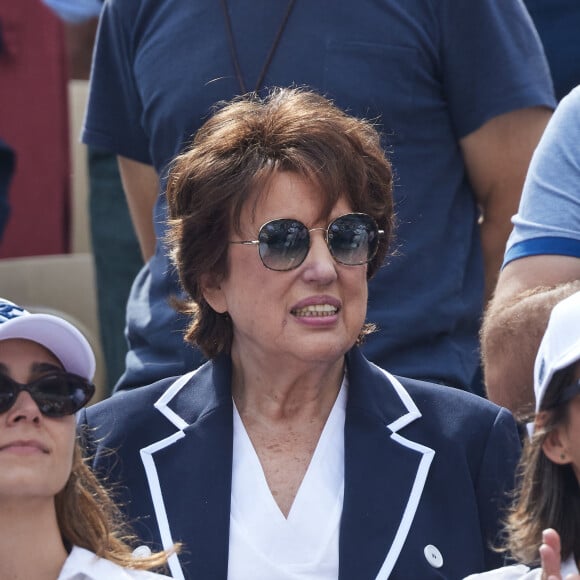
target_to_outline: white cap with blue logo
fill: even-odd
[[[93,379],[96,365],[93,351],[85,336],[75,327],[64,319],[50,314],[38,313],[31,313],[6,299],[0,298],[0,340],[15,339],[26,339],[38,343],[53,353],[63,366],[66,371],[76,374],[90,381]]]
[[[534,387],[536,406],[536,413],[540,410],[546,391],[555,373],[580,360],[580,292],[576,292],[558,303],[552,310],[547,327],[539,348],[534,367]]]

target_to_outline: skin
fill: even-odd
[[[552,309],[559,302],[580,289],[580,259],[555,255],[538,255],[518,259],[507,264],[500,274],[494,296],[485,315],[482,328],[481,341],[486,386],[488,397],[497,404],[504,406],[517,414],[529,407],[533,407],[534,398],[533,387],[533,373],[534,361]]]
[[[206,279],[203,283],[205,299],[219,313],[228,313],[233,322],[234,336],[231,355],[233,362],[233,398],[262,465],[272,494],[283,514],[288,515],[340,386],[344,371],[344,355],[354,345],[365,319],[367,298],[366,266],[344,266],[334,261],[324,240],[323,231],[311,232],[311,248],[304,262],[295,270],[276,272],[263,267],[256,246],[230,245],[227,276],[219,280]],[[318,221],[320,195],[316,186],[291,173],[278,173],[272,179],[265,195],[261,196],[253,213],[253,200],[242,210],[240,235],[232,234],[231,240],[255,239],[260,226],[271,219],[285,217],[297,219],[309,227],[327,227],[327,222]],[[331,317],[306,317],[299,309],[307,303],[338,305],[338,309]],[[328,221],[353,210],[345,200],[340,200],[331,213]]]
[[[542,580],[563,580],[560,571],[561,566],[560,543],[560,538],[558,533],[552,529],[548,529],[543,531],[543,542],[539,549],[542,566]],[[570,574],[565,577],[566,580],[580,580],[580,574]]]
[[[542,107],[530,107],[509,112],[492,118],[479,128],[460,140],[459,144],[463,155],[467,173],[475,193],[481,212],[480,227],[485,273],[485,293],[486,301],[490,299],[498,278],[508,237],[512,229],[511,218],[517,210],[526,174],[532,154],[552,114],[552,110]]]
[[[29,394],[23,391],[18,397],[12,408],[0,415],[0,577],[6,580],[33,578],[41,580],[56,578],[67,556],[59,531],[53,497],[64,487],[71,471],[75,437],[75,420],[73,416],[56,419],[44,417]],[[26,383],[54,369],[62,369],[60,362],[48,350],[36,343],[27,340],[11,339],[0,341],[0,372],[5,373],[18,382]],[[30,557],[31,546],[34,546],[34,558]]]
[[[563,465],[570,464],[578,481],[580,482],[580,447],[577,442],[580,441],[580,396],[576,396],[569,404],[569,418],[566,424],[559,426],[550,433],[547,438],[543,448],[546,455],[554,462]]]
[[[153,222],[154,208],[159,191],[159,179],[156,171],[152,166],[133,160],[118,155],[117,159],[122,183],[126,196],[129,209],[144,261],[146,262],[155,254],[156,236]]]

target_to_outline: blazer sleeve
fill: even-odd
[[[485,565],[488,570],[500,567],[505,564],[504,556],[493,549],[501,544],[501,533],[510,499],[516,481],[516,470],[521,451],[521,443],[516,423],[512,415],[508,410],[501,408],[497,414],[494,422],[489,432],[476,482],[476,491],[482,531],[482,537],[490,539],[490,545],[486,546],[485,555]]]

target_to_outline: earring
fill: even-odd
[[[566,454],[565,453],[561,453],[560,455],[560,459],[563,460],[567,459],[566,458]]]

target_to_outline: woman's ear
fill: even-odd
[[[203,296],[206,301],[212,309],[218,313],[223,314],[228,310],[226,297],[220,284],[220,281],[216,275],[209,273],[201,275],[200,283]]]
[[[554,428],[546,437],[542,445],[542,449],[547,458],[551,460],[554,463],[560,465],[565,465],[571,463],[571,459],[567,451],[565,435],[563,431],[563,426],[559,426]]]

